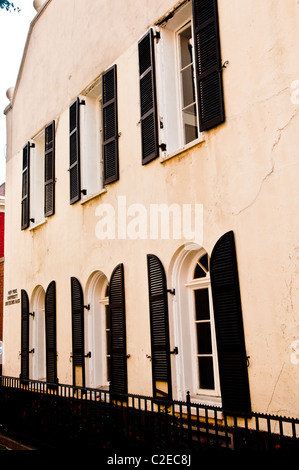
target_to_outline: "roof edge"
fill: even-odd
[[[4,114],[6,115],[13,107],[13,105],[20,80],[22,73],[29,44],[33,28],[35,24],[38,20],[39,18],[44,12],[48,6],[52,1],[53,0],[46,0],[42,7],[41,8],[36,14],[30,23],[29,29],[28,31],[26,40],[21,61],[17,77],[14,91],[13,96],[10,103],[8,104],[4,110]]]

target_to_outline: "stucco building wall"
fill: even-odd
[[[119,197],[126,197],[127,208],[136,202],[148,210],[151,204],[203,204],[203,246],[209,255],[220,236],[231,229],[235,232],[246,345],[250,364],[248,370],[253,410],[298,416],[299,360],[293,347],[299,339],[298,310],[298,177],[297,138],[298,106],[292,85],[298,78],[298,4],[295,2],[218,0],[222,59],[229,62],[223,73],[226,119],[224,124],[203,134],[200,142],[164,161],[159,158],[145,166],[141,166],[140,147],[138,60],[137,43],[143,34],[174,7],[173,0],[131,1],[59,1],[51,0],[32,25],[13,100],[6,110],[8,143],[6,196],[5,291],[26,289],[30,299],[38,284],[45,290],[54,278],[57,284],[57,330],[58,376],[61,383],[72,383],[71,348],[70,276],[78,277],[85,291],[92,272],[101,271],[109,279],[114,267],[121,262],[125,265],[126,305],[129,392],[151,394],[151,363],[146,356],[151,351],[146,268],[146,254],[153,253],[160,258],[166,270],[169,288],[172,288],[173,264],[176,251],[186,243],[186,239],[100,239],[97,231],[100,218],[97,213],[101,204],[109,204],[118,210]],[[69,106],[102,72],[116,62],[118,77],[119,162],[120,178],[96,198],[69,205]],[[43,224],[25,231],[20,231],[22,147],[53,119],[56,124],[56,212]],[[5,350],[4,374],[18,377],[20,370],[20,303],[6,306],[4,316]],[[175,346],[175,297],[169,300],[171,343]],[[172,357],[173,383],[179,397],[180,389],[179,358]]]

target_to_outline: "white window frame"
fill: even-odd
[[[107,341],[106,328],[106,307],[109,302],[106,292],[108,281],[105,275],[100,271],[95,271],[89,278],[85,290],[85,297],[91,309],[85,311],[84,321],[85,345],[85,351],[91,351],[91,356],[86,365],[85,373],[86,379],[86,384],[88,387],[109,390],[109,383],[107,379],[107,349],[106,345]]]
[[[188,22],[183,25],[175,32],[176,38],[176,42],[177,52],[176,54],[177,64],[178,84],[179,100],[180,128],[180,132],[181,134],[180,139],[181,147],[193,142],[198,139],[199,132],[198,114],[197,103],[196,84],[194,76],[194,52],[193,35],[193,31],[192,18]],[[182,74],[181,57],[180,36],[184,30],[190,27],[191,28],[192,40],[192,60],[191,64],[193,69],[193,75],[194,97],[194,103],[196,111],[197,129],[197,137],[190,142],[186,142],[185,139],[183,112],[184,105],[183,104],[183,85]]]
[[[196,145],[204,140],[204,135],[199,131],[197,98],[197,90],[194,82],[195,92],[195,98],[197,114],[197,123],[198,137],[194,140],[186,144],[184,141],[184,135],[182,115],[182,102],[180,70],[180,60],[179,33],[190,23],[193,38],[193,29],[192,8],[191,1],[178,10],[171,19],[161,23],[157,29],[160,34],[160,39],[155,41],[156,61],[156,75],[158,106],[158,113],[160,125],[159,133],[161,142],[166,144],[166,151],[162,152],[160,159],[162,162]]]
[[[45,291],[42,286],[37,286],[34,290],[31,303],[32,303],[32,310],[34,313],[34,317],[32,317],[32,322],[29,327],[32,332],[32,342],[34,350],[34,354],[32,354],[32,358],[33,364],[32,370],[33,374],[32,375],[34,380],[46,381],[46,336],[45,303]]]
[[[101,75],[90,85],[83,91],[80,97],[86,104],[80,107],[80,154],[81,188],[86,191],[82,194],[81,203],[84,203],[100,194],[105,190],[103,181],[104,173],[104,167],[102,150],[102,77]]]
[[[189,245],[184,245],[179,248],[174,255],[170,263],[169,272],[167,276],[169,286],[175,290],[175,295],[169,303],[169,308],[171,339],[171,343],[178,346],[179,354],[172,363],[172,375],[174,396],[179,400],[185,400],[187,391],[189,391],[192,401],[196,403],[202,403],[213,406],[221,406],[221,398],[218,359],[215,334],[213,339],[215,390],[199,389],[198,384],[197,343],[195,323],[195,314],[194,291],[199,287],[209,287],[210,312],[212,323],[215,332],[212,298],[209,273],[205,278],[194,279],[194,270],[197,262],[206,252],[202,247],[193,243]]]
[[[189,310],[190,314],[189,316],[193,356],[194,360],[192,362],[193,370],[194,390],[196,390],[196,396],[207,397],[220,397],[220,389],[219,374],[217,350],[216,338],[212,298],[210,279],[209,272],[206,277],[192,280],[186,284],[186,288],[188,288]],[[210,326],[212,350],[214,381],[214,389],[204,389],[199,387],[199,371],[197,357],[198,357],[197,350],[197,341],[196,324],[195,320],[196,316],[196,311],[194,291],[205,288],[208,288],[209,299],[210,321]],[[195,268],[195,263],[193,266],[193,273]]]
[[[44,214],[44,208],[45,176],[45,129],[42,129],[31,141],[35,146],[30,148],[30,228],[34,228],[46,221]]]

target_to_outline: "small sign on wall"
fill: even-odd
[[[18,295],[17,289],[15,289],[8,291],[7,298],[7,300],[5,302],[5,306],[14,304],[19,303],[20,303],[20,299]]]

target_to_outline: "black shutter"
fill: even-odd
[[[138,42],[139,66],[140,94],[141,126],[142,160],[142,164],[146,164],[157,157],[159,153],[158,132],[157,106],[155,68],[154,43],[153,31],[152,29]]]
[[[28,296],[26,291],[22,289],[21,292],[21,367],[20,380],[29,380],[29,301]]]
[[[74,203],[81,199],[81,179],[80,156],[80,102],[78,97],[70,107],[69,113],[70,125],[70,165],[69,169],[70,175],[70,204]]]
[[[115,65],[105,72],[102,77],[102,103],[103,125],[103,149],[104,171],[104,184],[108,184],[118,180],[119,176],[118,140],[118,127],[117,104],[117,69]]]
[[[250,412],[251,408],[244,334],[237,263],[234,236],[233,232],[231,231],[222,236],[216,244],[211,254],[210,269],[214,311],[219,367],[220,381],[223,407],[225,411]]]
[[[72,316],[72,342],[73,378],[73,384],[79,386],[85,386],[85,374],[84,351],[84,310],[83,293],[82,288],[80,283],[77,278],[71,277],[71,294]]]
[[[110,278],[109,291],[109,302],[111,355],[111,378],[110,389],[112,393],[127,393],[127,362],[126,339],[125,297],[124,284],[124,269],[123,264],[119,264],[114,270]]]
[[[150,315],[152,359],[153,391],[154,397],[159,397],[172,398],[171,376],[170,355],[169,330],[168,305],[167,294],[167,289],[165,272],[161,261],[154,255],[147,255],[148,277]]]
[[[45,217],[53,215],[55,211],[55,121],[48,125],[45,129],[45,161],[44,192],[44,213]]]
[[[222,75],[222,69],[219,32],[217,0],[193,0],[193,14],[194,34],[195,56],[195,73],[197,85],[198,103],[200,130],[203,131],[216,126],[225,121]]]
[[[22,166],[22,199],[21,206],[22,210],[21,219],[21,229],[23,230],[29,227],[30,209],[30,145],[29,141],[23,149]]]
[[[46,361],[47,383],[52,384],[57,384],[57,356],[56,333],[56,284],[53,280],[49,285],[46,292],[45,299],[45,311],[46,333]]]

